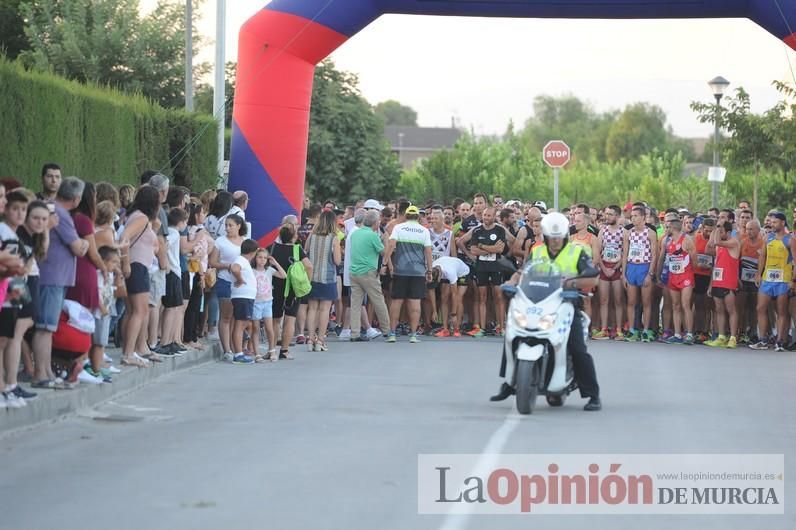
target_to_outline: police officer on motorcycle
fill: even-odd
[[[544,238],[544,244],[533,249],[530,261],[547,260],[554,262],[565,277],[579,277],[565,281],[565,288],[589,290],[597,286],[599,273],[583,246],[569,243],[569,221],[562,213],[550,213],[541,220],[541,227]],[[573,362],[574,376],[580,390],[581,397],[590,398],[583,410],[590,411],[597,411],[601,409],[598,384],[592,356],[588,353],[584,337],[583,324],[580,308],[576,308],[575,316],[572,321],[567,348]],[[490,398],[491,401],[502,401],[514,394],[514,388],[504,381],[498,393]],[[504,353],[501,365],[501,377],[505,377],[506,358]],[[515,285],[519,283],[520,273],[516,272],[509,282]]]

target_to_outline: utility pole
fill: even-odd
[[[217,0],[216,54],[215,59],[214,109],[218,122],[217,138],[218,140],[218,163],[217,168],[219,176],[223,177],[225,161],[224,151],[225,129],[225,42],[226,0]]]
[[[187,111],[191,112],[194,110],[193,79],[192,73],[193,71],[192,31],[192,0],[186,0],[185,19],[186,36],[185,51],[185,106]]]

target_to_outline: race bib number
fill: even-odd
[[[491,262],[492,262],[496,261],[497,257],[497,255],[493,253],[494,254],[490,254],[482,255],[478,257],[480,261]]]
[[[618,262],[620,259],[620,255],[618,247],[614,246],[607,246],[603,249],[602,256],[603,260],[609,262]]]
[[[441,252],[436,252],[432,251],[432,261],[435,261],[443,256]]]
[[[669,269],[670,273],[675,274],[682,274],[685,270],[684,261],[680,259],[676,260],[672,259],[669,262]]]
[[[639,261],[643,260],[645,248],[644,244],[636,243],[631,243],[628,254],[628,257],[630,260]]]
[[[765,281],[770,282],[780,282],[780,283],[784,281],[784,271],[781,269],[767,269],[765,272]]]
[[[741,272],[741,280],[747,282],[754,282],[756,278],[756,270],[752,269],[742,269]]]
[[[714,268],[712,273],[712,277],[713,281],[723,281],[723,268]]]
[[[713,263],[713,257],[709,255],[701,254],[697,254],[697,267],[704,269],[712,267]]]

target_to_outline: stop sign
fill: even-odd
[[[547,142],[543,149],[543,159],[546,164],[553,168],[560,168],[566,165],[570,159],[570,148],[565,142],[558,140]]]

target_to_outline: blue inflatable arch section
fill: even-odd
[[[595,18],[618,19],[653,18],[749,18],[796,50],[796,0],[441,0],[274,0],[242,26],[239,39],[238,75],[234,105],[229,188],[246,190],[251,199],[247,217],[253,226],[253,236],[265,245],[274,239],[283,215],[299,213],[302,204],[314,66],[363,28],[383,14],[408,14],[534,18]]]

